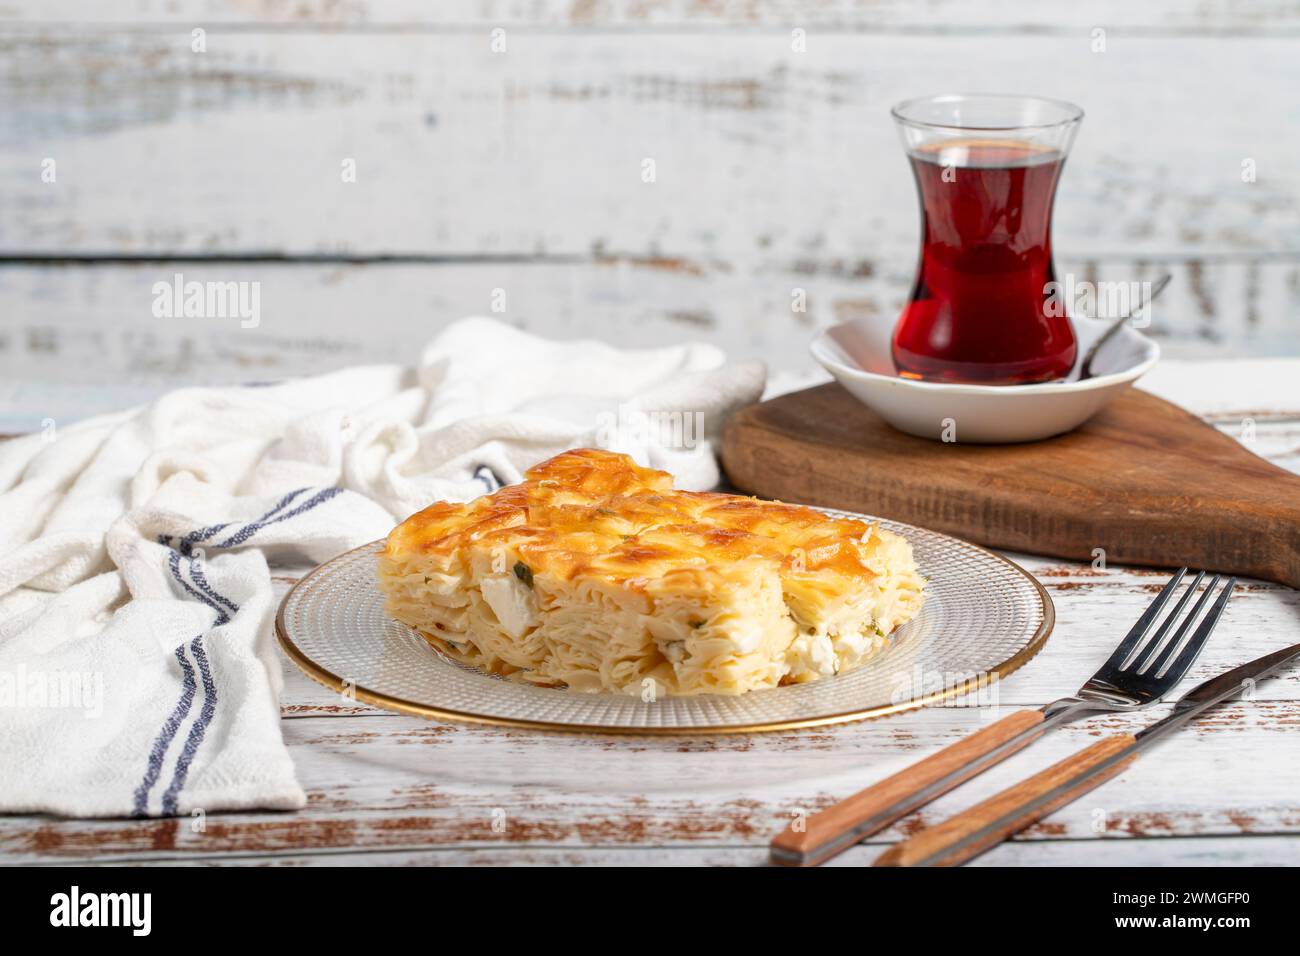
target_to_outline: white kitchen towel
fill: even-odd
[[[435,500],[465,500],[518,480],[529,465],[573,446],[599,446],[625,451],[644,464],[673,471],[681,488],[706,489],[719,479],[712,446],[728,413],[760,396],[765,376],[759,363],[727,364],[719,350],[701,345],[625,351],[593,342],[548,342],[489,319],[466,319],[451,325],[429,345],[417,367],[369,366],[271,386],[183,389],[143,407],[0,443],[0,811],[42,811],[75,816],[170,815],[225,809],[302,807],[305,798],[281,738],[278,701],[282,678],[272,640],[274,601],[269,565],[315,563],[386,534],[395,522]]]

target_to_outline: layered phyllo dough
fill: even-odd
[[[527,471],[524,481],[465,504],[436,503],[394,528],[379,559],[378,577],[392,617],[416,629],[449,657],[492,674],[579,691],[670,694],[733,694],[825,678],[858,666],[885,648],[891,632],[920,612],[924,585],[907,540],[868,522],[832,517],[809,508],[735,495],[676,491],[669,474],[640,467],[623,454],[585,449],[565,452]]]

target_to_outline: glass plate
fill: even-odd
[[[896,631],[888,649],[861,667],[829,679],[729,696],[662,697],[649,703],[636,696],[537,687],[489,676],[441,655],[412,629],[388,617],[375,578],[376,555],[384,543],[379,540],[334,558],[304,577],[283,599],[276,618],[277,637],[284,651],[308,676],[345,695],[376,706],[429,717],[535,729],[652,734],[734,733],[785,729],[851,721],[917,707],[985,686],[1005,677],[1042,649],[1056,619],[1050,596],[1032,576],[1011,561],[973,544],[912,526],[831,509],[818,509],[828,514],[873,521],[908,538],[927,584],[922,614]]]

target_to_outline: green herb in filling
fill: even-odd
[[[521,561],[514,563],[513,570],[516,577],[529,588],[533,588],[533,573],[531,569]]]

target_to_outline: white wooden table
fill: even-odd
[[[282,729],[309,800],[303,812],[211,814],[199,833],[188,819],[75,821],[38,817],[0,817],[0,861],[30,863],[151,861],[250,864],[422,863],[760,864],[768,841],[796,809],[814,810],[902,768],[997,716],[989,700],[967,700],[870,721],[804,731],[717,738],[640,738],[524,732],[428,721],[372,709],[325,691],[286,662]],[[1141,758],[1130,770],[977,861],[977,865],[1300,864],[1300,669],[1260,686],[1256,699],[1227,704]],[[1043,581],[1057,607],[1057,628],[1042,653],[1000,685],[996,708],[1038,706],[1073,690],[1100,663],[1161,586],[1165,573],[1011,555]],[[1200,381],[1246,379],[1263,405],[1216,411],[1209,417],[1228,433],[1238,433],[1246,417],[1255,420],[1254,450],[1300,472],[1300,361],[1246,362],[1169,364],[1150,378],[1161,394],[1195,405]],[[1245,580],[1183,687],[1300,638],[1300,593],[1281,585]],[[1139,716],[1107,716],[1069,726],[839,858],[837,864],[864,864],[891,840],[970,804],[1107,733],[1134,729],[1168,710],[1165,704]],[[1223,395],[1202,395],[1202,406],[1222,405]],[[281,575],[276,582],[286,589],[295,578]]]
[[[369,361],[402,361],[450,319],[502,305],[505,320],[550,336],[597,335],[631,346],[695,337],[768,362],[783,376],[807,375],[806,345],[816,328],[854,316],[894,313],[909,289],[917,242],[915,201],[887,108],[902,97],[943,90],[1004,89],[1076,99],[1089,112],[1061,184],[1054,236],[1059,271],[1082,279],[1175,277],[1148,330],[1170,357],[1195,360],[1300,355],[1300,131],[1292,93],[1300,82],[1300,17],[1286,5],[970,0],[824,0],[814,3],[643,3],[156,0],[107,5],[65,0],[12,0],[0,19],[0,433],[24,431],[144,400],[174,386],[273,379]],[[185,820],[87,822],[0,816],[0,861],[756,863],[795,808],[814,809],[884,776],[984,723],[980,708],[958,704],[823,730],[717,739],[567,737],[423,722],[338,700],[287,667],[283,730],[311,802],[298,814],[213,814],[200,834]],[[1300,675],[1292,671],[1164,744],[1119,777],[979,863],[1300,863]],[[1057,602],[1058,626],[1045,651],[1002,685],[1002,707],[1038,705],[1072,689],[1095,668],[1163,580],[1161,574],[1021,557]],[[1295,361],[1160,367],[1143,384],[1212,418],[1263,456],[1300,471],[1300,374]],[[1300,597],[1282,586],[1246,581],[1189,681],[1300,638]],[[907,829],[954,811],[1108,731],[1141,723],[1117,716],[1068,727],[840,860],[862,864]],[[150,287],[179,271],[188,279],[261,282],[262,324],[246,331],[233,320],[155,318]],[[806,293],[807,312],[791,310],[795,290]],[[356,182],[340,178],[347,159],[356,160]]]

